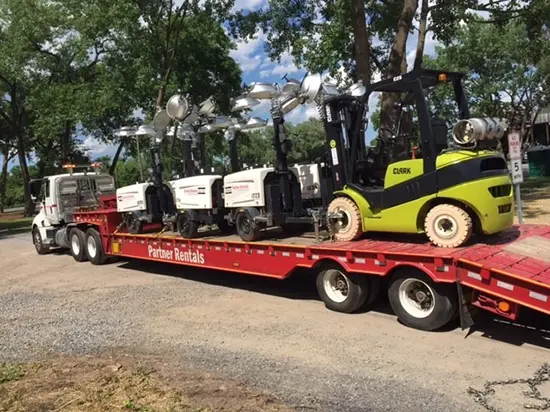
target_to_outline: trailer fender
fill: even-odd
[[[398,263],[383,276],[390,279],[398,273],[409,270],[417,270],[423,273],[435,282],[438,283],[455,283],[456,279],[453,277],[444,278],[446,277],[437,276],[430,270],[428,270],[425,266],[415,263]]]

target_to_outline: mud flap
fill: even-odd
[[[469,328],[475,324],[473,320],[464,295],[462,287],[457,278],[457,283],[456,281],[458,295],[459,305],[458,309],[459,311],[461,329],[464,330]]]

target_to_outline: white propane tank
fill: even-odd
[[[495,118],[472,118],[470,119],[463,119],[457,122],[453,128],[453,138],[456,143],[460,145],[470,145],[477,141],[500,139],[503,136],[506,126],[502,120]]]

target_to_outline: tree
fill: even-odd
[[[473,116],[491,116],[508,120],[510,127],[520,131],[524,139],[528,139],[533,115],[539,108],[548,104],[550,97],[550,66],[548,66],[550,46],[543,38],[531,39],[527,38],[528,26],[520,20],[511,20],[502,25],[488,24],[484,22],[469,25],[461,29],[455,42],[451,46],[437,48],[437,58],[426,62],[430,65],[441,69],[461,71],[467,73],[465,83]],[[449,99],[449,95],[433,96],[439,100],[439,104],[444,107]]]

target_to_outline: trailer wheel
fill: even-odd
[[[178,233],[179,232],[183,238],[193,238],[197,236],[198,230],[198,223],[196,219],[197,216],[194,210],[184,210],[178,215],[177,224]]]
[[[370,280],[368,276],[364,275],[349,274],[337,264],[324,265],[317,277],[316,282],[317,290],[322,300],[327,308],[338,312],[351,313],[365,305],[370,296]]]
[[[244,241],[253,241],[257,240],[260,234],[260,228],[258,224],[254,221],[254,217],[258,216],[260,214],[256,209],[250,208],[238,212],[236,216],[236,228],[238,236]]]
[[[86,232],[86,253],[90,262],[94,265],[102,265],[107,259],[104,251],[103,244],[101,237],[98,231],[93,228],[89,228]]]
[[[423,273],[419,271],[404,271],[396,273],[388,290],[390,305],[400,321],[406,325],[413,328],[428,331],[432,331],[442,327],[452,320],[457,311],[458,303],[456,289],[453,284],[436,283]]]
[[[45,245],[44,244],[38,227],[34,227],[33,232],[32,230],[33,243],[35,247],[38,254],[40,255],[47,254],[49,251],[49,247]]]
[[[328,211],[331,213],[338,213],[342,216],[336,220],[334,237],[338,241],[350,241],[359,238],[362,234],[362,219],[361,214],[356,204],[350,199],[343,197],[337,197],[329,204]]]
[[[472,234],[473,230],[473,223],[471,217],[466,211],[459,207],[451,204],[440,204],[433,207],[426,216],[424,224],[426,234],[432,243],[438,247],[447,248],[453,248],[461,246],[468,241]]]
[[[69,233],[69,243],[71,254],[76,262],[83,262],[87,260],[87,255],[85,249],[85,235],[83,231],[76,227],[71,229]]]

